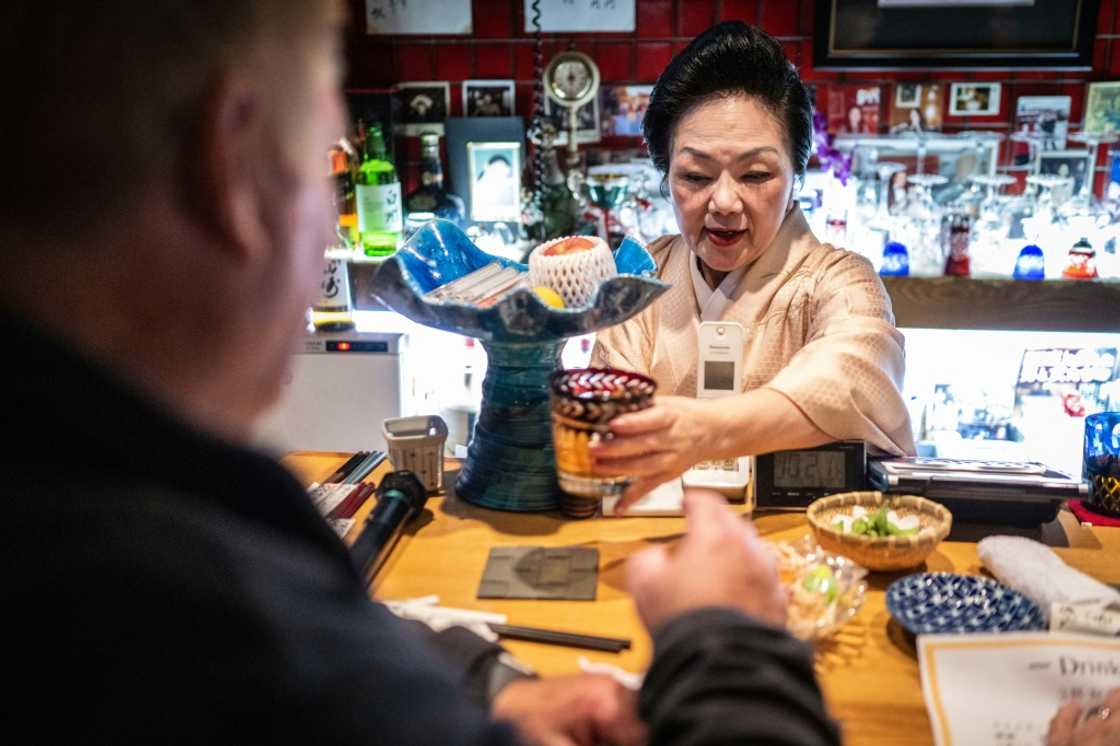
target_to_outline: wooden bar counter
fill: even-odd
[[[680,537],[684,524],[682,518],[640,518],[567,520],[552,514],[512,514],[480,509],[449,496],[430,498],[424,515],[412,523],[373,584],[373,596],[385,600],[437,594],[441,605],[506,613],[510,623],[633,639],[633,648],[618,655],[528,642],[504,641],[507,649],[545,674],[577,672],[580,656],[640,673],[650,661],[651,645],[625,589],[626,558],[645,547]],[[869,589],[860,612],[829,641],[817,647],[817,670],[831,714],[841,723],[845,744],[877,746],[932,744],[932,735],[922,695],[913,639],[890,618],[885,606],[885,587],[903,573],[870,575]],[[514,545],[594,547],[601,553],[597,601],[476,600],[475,594],[491,547]],[[1109,584],[1120,584],[1120,528],[1084,528],[1064,509],[1061,515],[1057,552],[1068,564]],[[975,542],[944,541],[928,559],[926,570],[980,574],[981,570]],[[327,477],[349,454],[294,453],[283,460],[306,484]],[[810,531],[802,513],[756,514],[755,522],[763,537],[776,541],[796,539]],[[372,500],[362,507],[348,540],[352,540],[373,504]],[[390,468],[384,464],[369,477],[376,482]],[[448,484],[453,485],[455,476],[449,465]]]

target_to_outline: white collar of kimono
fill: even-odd
[[[727,274],[715,289],[711,288],[700,270],[700,256],[692,255],[689,262],[692,282],[700,314],[701,321],[720,321],[724,311],[731,302],[731,297],[749,265],[745,265]]]
[[[721,321],[727,306],[740,301],[745,293],[762,295],[762,289],[788,270],[787,264],[800,262],[806,252],[815,241],[799,208],[796,204],[785,217],[777,235],[772,243],[759,259],[729,273],[714,290],[710,287],[700,271],[700,258],[692,253],[689,258],[690,273],[701,321]]]

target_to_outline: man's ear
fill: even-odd
[[[261,167],[267,152],[266,117],[262,101],[246,79],[239,77],[226,77],[216,86],[201,113],[192,163],[188,161],[188,196],[207,229],[215,233],[223,249],[229,249],[239,264],[268,249],[268,233],[264,222],[265,192]]]

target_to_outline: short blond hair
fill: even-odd
[[[0,5],[0,82],[10,105],[3,132],[5,173],[0,190],[0,224],[21,230],[52,229],[112,211],[118,214],[153,177],[175,179],[182,145],[197,134],[202,109],[221,74],[242,65],[265,40],[281,48],[336,18],[339,7],[335,0],[106,0],[94,3],[58,3],[39,0],[4,0]]]

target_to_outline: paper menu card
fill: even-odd
[[[1074,701],[1087,706],[1100,701],[1109,690],[1120,687],[1120,639],[1088,636],[1029,632],[1023,633],[957,635],[925,635],[918,637],[918,655],[924,696],[937,746],[971,746],[975,744],[998,744],[1002,746],[1042,746],[1045,742],[1050,720],[1061,705]]]

